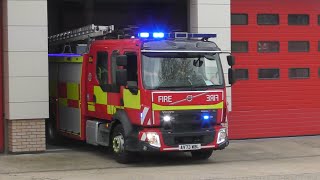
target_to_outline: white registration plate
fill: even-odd
[[[179,145],[179,150],[181,151],[192,150],[196,150],[201,149],[201,144],[186,144],[182,145]]]

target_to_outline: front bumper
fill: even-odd
[[[139,141],[139,142],[136,148],[135,147],[135,151],[140,152],[170,152],[179,151],[179,148],[177,147],[171,147],[161,148],[152,146],[148,143],[147,142]],[[201,149],[206,149],[221,150],[225,149],[229,144],[229,140],[226,140],[225,142],[218,145],[211,145],[201,146]]]
[[[211,131],[196,132],[182,133],[170,133],[162,132],[158,129],[149,129],[134,133],[136,135],[132,135],[127,138],[126,149],[130,151],[141,152],[166,152],[179,151],[179,145],[188,144],[201,144],[201,149],[206,149],[221,150],[225,148],[229,145],[229,140],[227,139],[223,142],[217,145],[217,132],[222,128],[215,128],[215,130]],[[141,140],[141,135],[145,132],[155,132],[159,135],[160,139],[161,145],[160,147],[156,147],[151,145],[147,142]]]

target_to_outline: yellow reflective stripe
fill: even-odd
[[[124,107],[122,106],[115,106],[116,109],[124,109]]]
[[[94,86],[94,94],[96,98],[96,104],[100,104],[107,105],[107,93],[102,91],[101,87],[99,86]]]
[[[138,109],[140,110],[141,106],[139,105],[141,104],[140,101],[140,90],[139,90],[137,95],[133,95],[128,89],[124,89],[123,94],[124,102],[124,106],[125,108]]]
[[[213,105],[200,105],[184,106],[164,106],[158,105],[153,103],[152,105],[152,109],[155,110],[193,110],[210,109],[222,109],[223,107],[223,102],[220,102],[220,103]]]
[[[88,110],[89,111],[95,111],[95,103],[93,102],[87,102]]]
[[[68,98],[59,98],[58,100],[60,105],[67,107],[68,106],[67,99]]]
[[[119,109],[124,109],[124,107],[123,106],[119,106],[109,105],[107,107],[107,113],[111,115],[115,114],[118,108]]]
[[[92,105],[88,104],[88,111],[95,111],[95,105]]]
[[[49,62],[55,62],[70,63],[82,63],[83,61],[83,56],[79,56],[77,57],[51,57],[49,58]]]
[[[111,105],[108,105],[107,108],[107,114],[113,115],[114,113],[114,109],[115,107]]]
[[[92,105],[96,104],[93,102],[87,102],[87,104]]]
[[[77,83],[67,83],[67,99],[74,100],[79,100],[79,84]]]
[[[50,96],[53,97],[57,97],[58,95],[57,91],[58,83],[57,81],[51,80],[49,84],[49,88]]]

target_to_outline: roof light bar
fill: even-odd
[[[162,32],[154,32],[153,34],[153,38],[164,38],[165,34]]]
[[[140,38],[149,38],[150,34],[147,32],[142,32],[138,34]]]
[[[166,34],[162,32],[155,32],[151,33],[147,32],[142,32],[137,35],[141,38],[159,39],[165,39],[163,38],[170,39],[190,39],[195,38],[193,39],[200,38],[204,38],[208,39],[209,38],[214,38],[218,36],[215,34],[211,34],[193,33],[182,32],[166,33]]]

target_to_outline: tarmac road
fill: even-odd
[[[144,156],[141,162],[129,165],[124,165],[116,163],[112,158],[110,154],[103,149],[91,146],[79,144],[73,144],[62,148],[66,149],[39,154],[9,155],[4,155],[0,156],[0,180],[61,180],[68,179],[72,180],[119,179],[204,179],[212,179],[267,180],[279,179],[286,180],[299,180],[303,179],[320,180],[320,136],[280,138],[251,140],[232,141],[227,149],[220,151],[216,151],[213,157],[206,161],[193,161],[188,153],[176,153],[160,155],[152,155]]]

